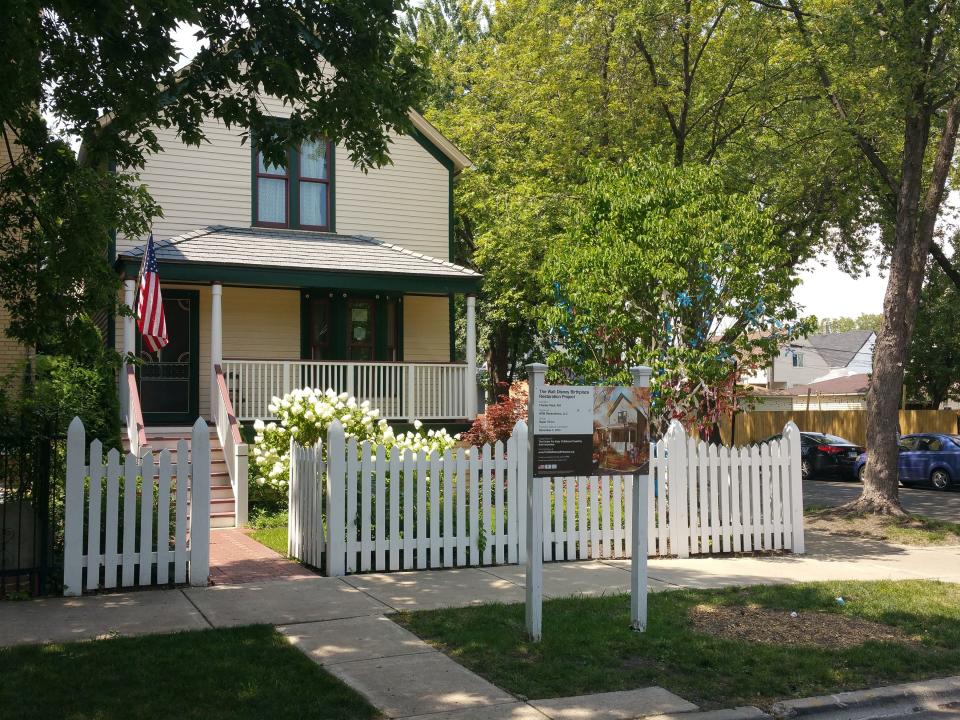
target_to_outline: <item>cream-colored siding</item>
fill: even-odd
[[[449,299],[445,296],[427,296],[409,295],[404,297],[403,328],[403,354],[405,362],[450,362],[450,352]]]
[[[9,314],[4,305],[0,302],[0,380],[3,384],[4,390],[16,393],[20,383],[16,375],[24,367],[23,362],[28,356],[27,348],[8,336],[6,332],[9,325]]]
[[[300,293],[295,290],[258,289],[229,287],[224,287],[222,300],[223,322],[223,353],[225,358],[267,359],[282,360],[300,358]]]
[[[336,232],[368,235],[433,257],[447,259],[449,252],[449,171],[412,137],[392,134],[390,152],[392,164],[364,173],[352,164],[345,149],[338,146],[335,151],[334,214]],[[160,240],[210,225],[251,226],[252,162],[250,143],[241,144],[241,128],[228,129],[215,119],[204,121],[204,130],[208,141],[197,147],[184,145],[171,130],[156,129],[165,152],[149,157],[140,177],[162,209],[165,216],[154,221],[153,230],[156,239]],[[265,98],[263,103],[275,116],[286,116],[290,111],[276,100]],[[123,250],[142,241],[118,238],[118,249]]]

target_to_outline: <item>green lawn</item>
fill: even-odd
[[[250,530],[250,535],[253,539],[280,554],[286,557],[288,548],[287,539],[288,515],[286,511],[280,510],[265,510],[256,508],[251,511]]]
[[[530,698],[547,698],[660,685],[708,709],[748,704],[764,706],[779,700],[960,673],[960,586],[927,581],[840,582],[711,590],[680,590],[650,594],[649,630],[642,634],[629,631],[629,595],[551,600],[544,603],[543,640],[538,646],[525,640],[523,605],[495,605],[399,614],[395,619],[466,666],[508,691]],[[905,631],[905,640],[882,642],[869,639],[853,648],[833,649],[806,644],[789,646],[768,637],[766,642],[722,638],[694,630],[688,612],[702,605],[770,608],[801,613],[803,620],[830,627],[837,614],[884,624]],[[834,599],[840,595],[846,600],[842,607]]]
[[[0,649],[0,706],[2,715],[19,718],[110,719],[143,718],[314,718],[356,720],[381,717],[364,699],[304,656],[269,626],[246,627],[131,638]]]
[[[253,539],[280,554],[286,557],[287,555],[288,544],[287,527],[284,526],[280,527],[272,527],[252,529],[249,534]]]

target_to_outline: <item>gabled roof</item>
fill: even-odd
[[[425,290],[434,291],[449,287],[451,292],[469,290],[477,286],[481,276],[473,270],[366,236],[322,232],[250,227],[211,226],[155,243],[155,252],[161,267],[161,279],[241,281],[242,277],[252,284],[298,285],[340,287],[359,287],[357,279],[367,278],[368,286],[383,289],[415,289],[422,285]],[[142,245],[121,252],[118,262],[129,272],[139,267],[146,247]],[[404,283],[388,282],[388,278],[404,278]]]
[[[849,364],[874,333],[869,330],[855,330],[846,332],[814,335],[808,336],[806,339],[830,367],[844,367]]]

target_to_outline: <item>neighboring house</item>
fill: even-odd
[[[164,153],[149,157],[139,176],[165,213],[153,226],[170,345],[153,354],[142,347],[131,317],[116,319],[116,349],[135,353],[142,363],[120,385],[130,447],[152,444],[150,428],[181,428],[201,416],[215,424],[234,493],[221,492],[223,525],[244,516],[246,474],[238,423],[271,419],[270,400],[298,387],[332,388],[368,401],[392,421],[421,420],[455,427],[472,421],[477,411],[474,297],[481,278],[475,271],[453,264],[453,181],[471,162],[420,115],[411,111],[412,134],[391,136],[390,165],[364,173],[353,165],[342,148],[320,139],[289,150],[286,168],[265,165],[255,145],[241,143],[241,131],[208,119],[204,128],[208,141],[196,148],[181,144],[172,130],[156,129]],[[132,306],[146,238],[116,238],[116,267],[125,279],[124,301]],[[455,295],[465,295],[466,345],[461,356],[454,347]],[[290,113],[282,103],[265,97],[262,103],[279,118]],[[184,434],[182,430],[162,430],[165,440]],[[146,431],[139,432],[138,403]]]
[[[768,367],[743,380],[747,384],[765,387],[769,389],[789,388],[798,385],[805,385],[819,381],[871,372],[873,351],[876,335],[873,331],[857,331],[813,335],[798,340],[782,348],[779,354]]]
[[[788,388],[776,389],[756,388],[753,392],[753,410],[762,411],[849,410],[864,410],[866,395],[869,385],[869,374],[859,373],[807,384],[795,385]]]
[[[0,303],[0,379],[5,379],[13,373],[20,372],[23,368],[24,362],[30,355],[29,349],[9,337],[6,333],[10,318],[9,313],[1,301]],[[12,159],[8,151],[6,142],[0,141],[0,176],[10,167]],[[5,382],[3,388],[8,391],[18,392],[19,382]],[[15,155],[19,146],[11,144]]]

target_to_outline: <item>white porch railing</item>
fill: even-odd
[[[282,396],[295,388],[308,387],[346,392],[361,401],[367,400],[389,419],[421,420],[438,419],[468,419],[467,399],[469,392],[476,393],[475,380],[468,377],[466,363],[411,363],[283,360],[250,360],[230,359],[223,361],[223,369],[230,402],[241,421],[273,418],[267,407],[274,396]]]
[[[217,434],[222,448],[235,501],[235,523],[239,527],[246,523],[248,510],[247,502],[248,488],[248,446],[244,443],[240,434],[239,424],[231,402],[222,367],[217,364],[214,368],[214,379],[216,383],[214,397],[216,402],[213,412]]]

